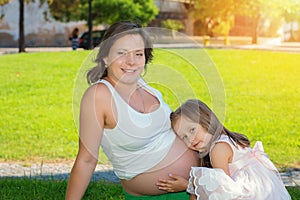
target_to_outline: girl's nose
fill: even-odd
[[[190,143],[194,143],[193,142],[195,138],[195,135],[194,134],[190,134],[190,133],[186,136],[188,136],[188,140]]]

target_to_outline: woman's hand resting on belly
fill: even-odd
[[[157,183],[160,179],[173,180],[169,176],[169,174],[175,174],[185,179],[189,179],[189,173],[192,166],[199,166],[199,162],[198,153],[187,148],[185,144],[177,137],[176,138],[173,145],[170,150],[166,156],[161,162],[151,169],[146,172],[139,175],[130,180],[126,181],[127,180],[121,180],[124,189],[127,193],[135,195],[155,195],[162,194],[167,192],[158,188]]]

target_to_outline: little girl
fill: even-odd
[[[252,150],[250,147],[250,142],[247,137],[241,134],[230,131],[223,126],[215,115],[206,104],[198,100],[189,100],[170,115],[173,129],[176,133],[185,143],[190,149],[197,150],[201,159],[209,155],[212,168],[202,167],[192,167],[190,174],[190,178],[188,182],[184,178],[174,175],[170,175],[174,180],[160,180],[157,184],[160,189],[170,192],[174,192],[186,189],[191,195],[191,199],[220,199],[224,199],[279,200],[291,199],[291,198],[284,185],[276,168],[264,152],[263,147],[261,142],[257,142]]]

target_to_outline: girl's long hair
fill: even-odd
[[[246,136],[242,134],[231,131],[224,127],[217,117],[213,112],[206,104],[199,100],[195,99],[191,99],[182,104],[178,109],[171,113],[170,117],[172,126],[173,127],[177,120],[182,116],[186,117],[192,121],[201,125],[206,131],[213,136],[208,145],[202,149],[199,153],[200,158],[203,158],[208,155],[212,145],[214,141],[220,138],[221,134],[227,135],[231,141],[233,145],[237,145],[243,148],[250,146],[250,142]]]
[[[92,84],[101,79],[107,76],[107,70],[103,59],[108,56],[110,50],[115,41],[122,37],[126,35],[134,35],[139,34],[142,38],[144,42],[145,47],[144,51],[145,55],[145,70],[146,68],[146,64],[150,62],[152,60],[153,56],[152,52],[153,50],[152,44],[150,40],[150,38],[143,28],[138,24],[130,21],[120,21],[110,26],[105,33],[101,42],[99,46],[99,51],[97,57],[95,61],[97,65],[88,71],[87,76],[87,80],[89,84]]]

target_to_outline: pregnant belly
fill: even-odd
[[[189,178],[189,173],[192,166],[199,166],[199,162],[198,153],[194,151],[187,149],[186,145],[180,140],[181,139],[176,138],[170,150],[166,156],[161,162],[151,169],[146,172],[139,175],[128,181],[124,180],[121,180],[124,189],[127,193],[135,195],[156,195],[166,193],[166,192],[158,189],[156,185],[158,178],[169,179],[168,174],[170,173],[184,177],[187,179]]]

